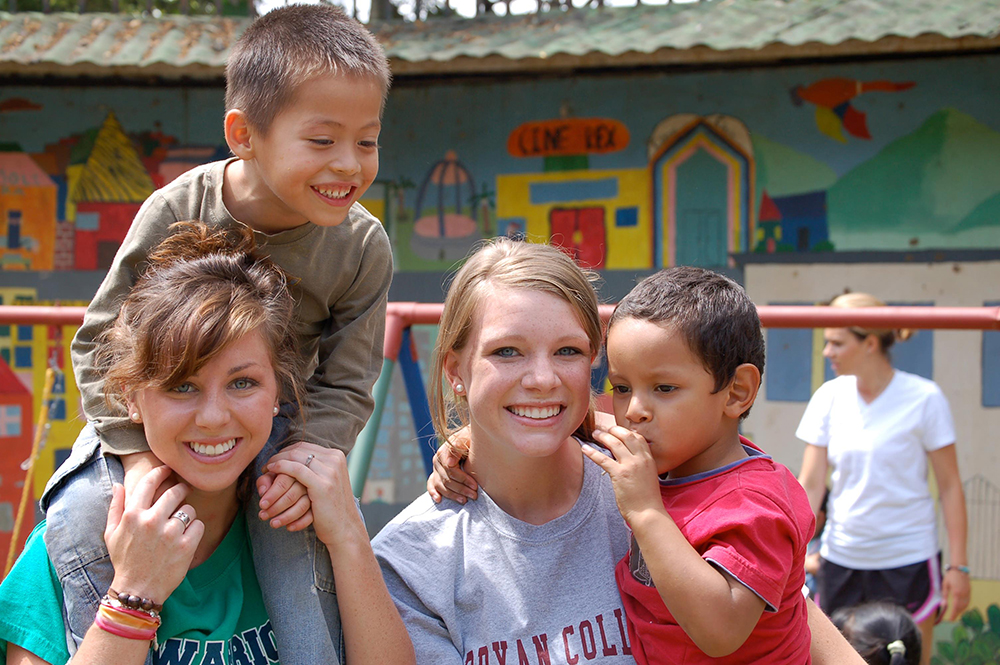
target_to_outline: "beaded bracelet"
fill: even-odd
[[[136,616],[142,616],[155,621],[159,621],[159,613],[158,609],[151,609],[133,608],[123,603],[114,596],[107,594],[101,600],[101,604],[117,610],[129,613],[135,613]]]
[[[970,575],[971,572],[969,567],[964,565],[947,565],[945,570],[947,572],[954,569],[966,575]]]
[[[162,610],[162,604],[157,604],[150,599],[115,591],[113,588],[109,588],[107,595],[118,600],[123,606],[138,610],[151,611],[158,612]]]

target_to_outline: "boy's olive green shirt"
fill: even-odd
[[[259,249],[290,275],[290,289],[295,299],[298,347],[309,368],[301,430],[293,433],[299,439],[349,452],[373,409],[372,388],[381,371],[387,295],[392,275],[392,253],[383,225],[359,204],[353,206],[346,220],[336,227],[322,227],[310,224],[271,235],[254,232]],[[95,368],[96,338],[115,320],[122,302],[146,266],[146,256],[168,233],[173,222],[198,220],[219,228],[239,224],[223,205],[222,188],[226,160],[197,167],[150,195],[137,214],[72,343],[72,360],[87,419],[94,421],[106,453],[125,454],[149,450],[141,427],[131,422],[123,409],[109,409],[105,402],[101,377]]]

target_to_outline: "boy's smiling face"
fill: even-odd
[[[730,396],[729,386],[714,393],[715,380],[675,327],[632,318],[616,321],[608,333],[607,348],[609,368],[608,378],[613,390],[613,407],[617,424],[632,430],[644,437],[648,443],[659,474],[669,473],[673,479],[711,470],[745,457],[738,435],[737,422],[727,412]]]
[[[257,231],[272,233],[296,227],[309,222],[321,226],[337,226],[346,219],[350,208],[364,193],[375,179],[379,168],[378,139],[381,127],[382,89],[376,81],[326,73],[310,79],[298,86],[291,101],[275,118],[265,133],[250,127],[244,155],[237,146],[233,149],[242,159],[246,190],[237,192],[244,203],[234,202],[234,214]]]

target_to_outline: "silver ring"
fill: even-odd
[[[304,463],[305,466],[308,467],[314,459],[315,455],[310,453],[307,457]]]
[[[187,513],[182,510],[178,510],[170,517],[180,520],[184,526],[184,532],[190,525],[191,521],[191,517]]]

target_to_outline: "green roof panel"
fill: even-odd
[[[873,44],[888,37],[909,40],[930,36],[956,43],[977,39],[980,48],[1000,49],[1000,3],[995,0],[825,0],[704,0],[691,3],[561,11],[500,17],[437,19],[421,22],[383,22],[369,26],[384,45],[397,71],[406,74],[448,71],[440,65],[469,58],[465,71],[475,70],[476,61],[499,57],[510,63],[554,58],[596,58],[603,63],[628,55],[712,49],[714,61],[724,61],[728,54],[752,52],[781,44],[786,56],[811,45]],[[158,18],[110,14],[0,13],[0,74],[132,75],[221,77],[228,50],[251,20],[240,17],[171,16]],[[505,68],[494,63],[492,71]],[[947,44],[934,50],[949,50]]]

